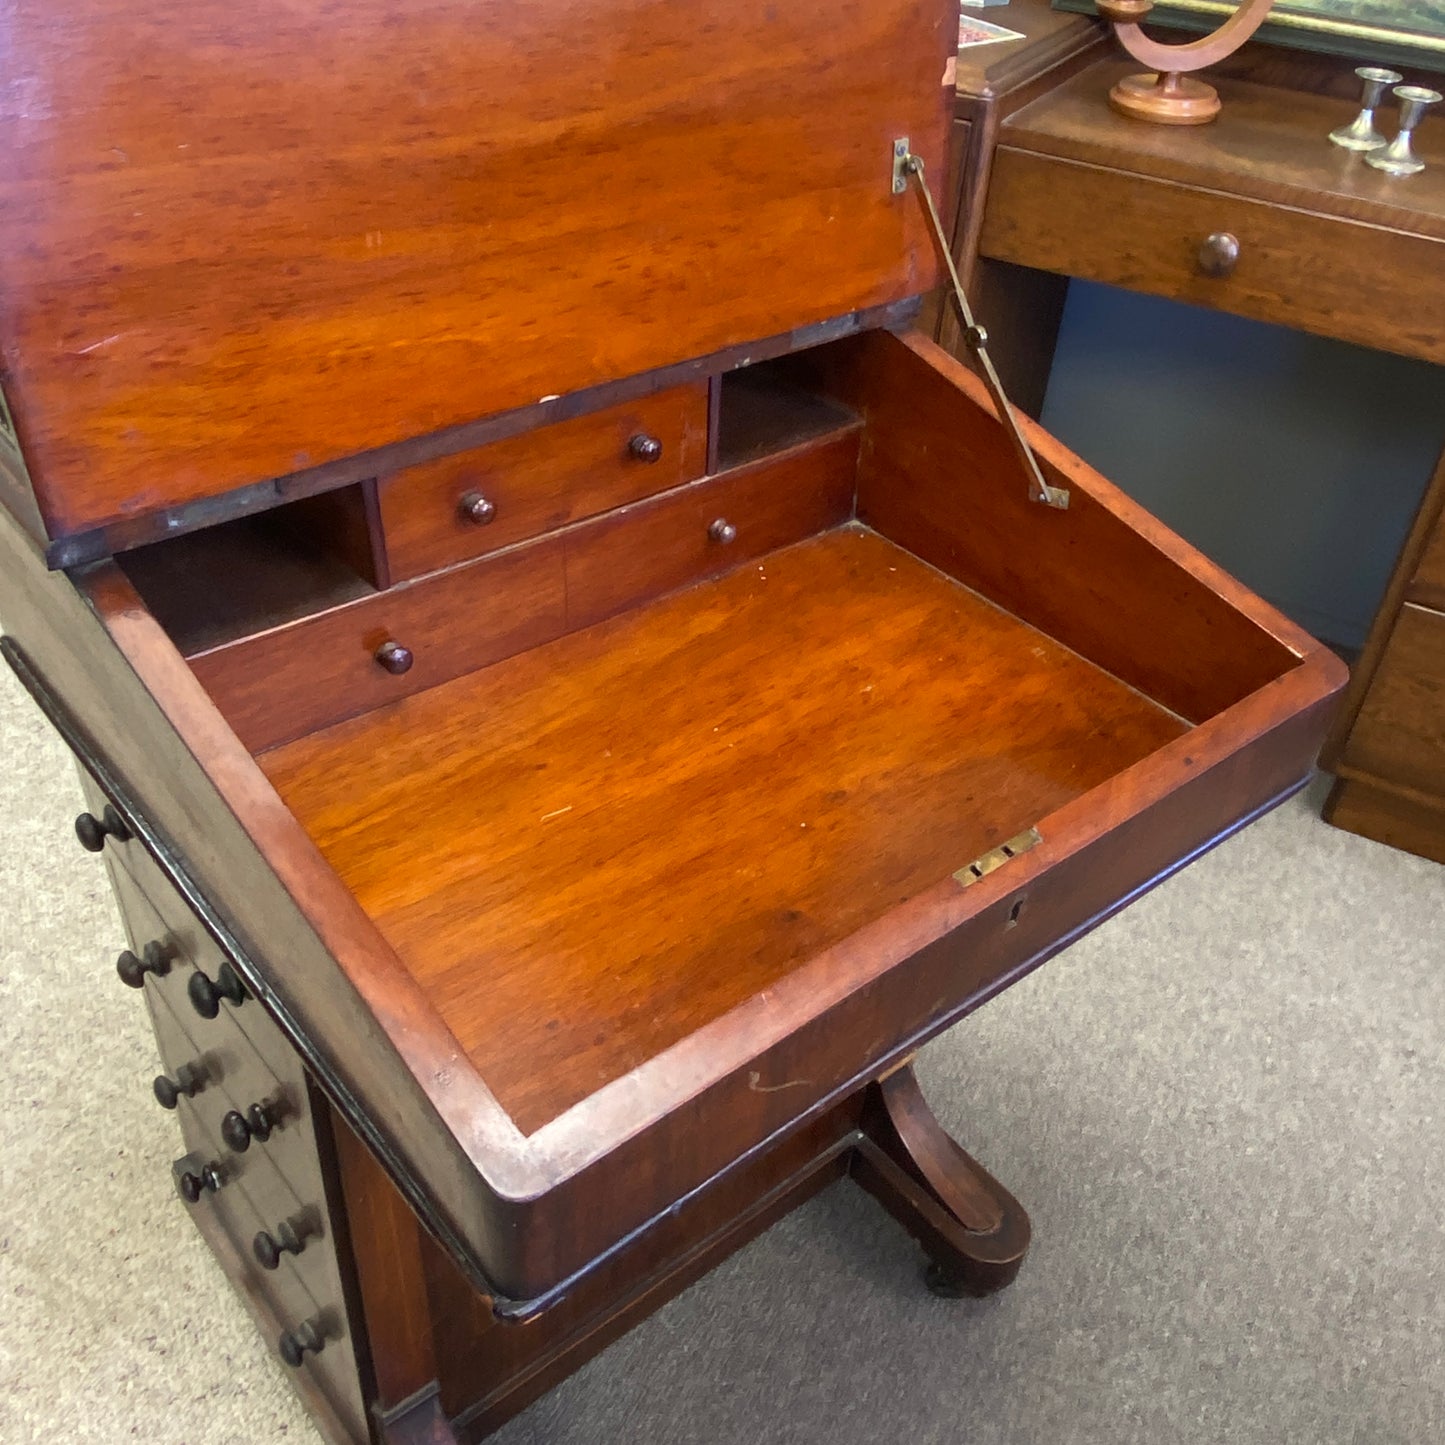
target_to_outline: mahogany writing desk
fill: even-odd
[[[975,282],[980,313],[1000,338],[999,364],[1021,405],[1041,408],[1068,277],[1082,277],[1439,363],[1445,352],[1445,119],[1429,117],[1419,133],[1421,151],[1435,163],[1406,181],[1383,175],[1325,139],[1359,97],[1349,65],[1254,44],[1232,59],[1218,78],[1224,108],[1217,121],[1202,127],[1151,126],[1119,116],[1107,106],[1108,89],[1136,63],[1115,58],[1100,29],[1069,29],[1088,20],[1014,2],[1018,27],[1031,31],[985,70],[962,78],[983,96],[1014,76],[983,148],[971,151],[962,191],[973,199],[955,233],[956,255]],[[1443,463],[1429,489],[1377,618],[1325,757],[1339,780],[1325,808],[1328,820],[1445,862],[1445,626],[1439,585],[1445,474]],[[972,114],[982,101],[972,94],[960,100],[960,113]],[[957,331],[945,325],[940,339],[957,349]]]
[[[63,17],[23,9],[11,23],[4,95],[50,97],[9,111],[0,187],[14,242],[0,261],[6,425],[0,452],[0,650],[77,756],[88,793],[77,841],[106,860],[129,935],[113,969],[149,1010],[161,1066],[147,1086],[178,1121],[177,1158],[158,1161],[330,1437],[347,1443],[475,1440],[809,1193],[848,1175],[920,1239],[941,1293],[989,1292],[1011,1281],[1029,1244],[1027,1214],[930,1116],[908,1063],[916,1048],[1307,779],[1343,671],[1332,656],[1027,423],[1050,503],[1037,501],[984,384],[911,326],[939,268],[922,186],[945,173],[956,17],[947,6],[874,0],[849,8],[734,0],[716,27],[684,7],[438,4],[402,15],[381,0],[239,18],[216,0],[187,9],[90,0]]]

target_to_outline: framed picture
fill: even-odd
[[[1283,0],[1275,5],[1259,35],[1263,40],[1337,54],[1358,62],[1375,61],[1433,70],[1445,70],[1445,0]],[[1148,16],[1148,23],[1212,31],[1238,7],[1223,0],[1162,0]],[[1092,0],[1052,0],[1055,9],[1091,13],[1096,9]]]

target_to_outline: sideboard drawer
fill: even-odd
[[[694,382],[380,478],[380,503],[391,577],[400,581],[488,553],[702,476],[706,466],[708,402],[707,384]]]
[[[980,243],[981,254],[994,259],[1142,291],[1388,350],[1445,361],[1445,330],[1437,322],[1445,307],[1445,242],[1003,145],[996,154]],[[1210,237],[1230,237],[1237,243],[1237,260],[1229,264],[1227,241],[1210,246]],[[1392,277],[1389,286],[1370,285],[1371,273]],[[1368,271],[1358,264],[1361,255],[1371,257]]]
[[[1407,603],[1403,606],[1360,713],[1346,743],[1341,771],[1385,778],[1434,797],[1445,798],[1445,614]]]

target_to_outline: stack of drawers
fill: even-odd
[[[1445,463],[1441,463],[1385,598],[1324,759],[1339,777],[1324,813],[1335,825],[1445,863]]]
[[[231,961],[180,895],[142,842],[127,830],[102,832],[81,827],[83,842],[103,844],[130,945],[116,965],[123,982],[145,993],[164,1071],[153,1080],[157,1103],[177,1113],[186,1152],[171,1165],[174,1186],[283,1361],[303,1376],[296,1382],[323,1425],[334,1416],[350,1440],[368,1438],[359,1349],[353,1335],[344,1270],[344,1220],[331,1159],[330,1118],[301,1061],[260,1005],[249,997]],[[91,818],[119,818],[90,778],[82,777]]]

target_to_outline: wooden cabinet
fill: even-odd
[[[171,1180],[328,1434],[349,1443],[474,1441],[815,1189],[850,1176],[921,1242],[939,1294],[985,1293],[1010,1283],[1030,1243],[1025,1208],[932,1119],[909,1066],[917,1048],[1307,779],[1343,670],[1330,653],[1209,564],[1036,426],[1026,436],[1062,507],[1034,502],[1008,432],[979,380],[911,326],[938,268],[911,152],[941,186],[951,121],[954,12],[872,0],[841,25],[826,5],[737,4],[726,27],[698,29],[692,11],[605,0],[585,11],[443,3],[402,19],[363,4],[257,31],[201,0],[157,79],[146,40],[172,13],[147,0],[119,26],[103,5],[80,6],[65,33],[18,23],[0,73],[57,75],[57,104],[24,119],[51,164],[0,183],[27,237],[0,276],[15,434],[0,447],[0,651],[78,757],[92,789],[79,841],[107,855],[130,935],[120,975],[148,1003],[179,1128]],[[219,34],[234,38],[236,85],[216,85],[207,63]],[[100,142],[134,147],[138,177],[93,165]],[[70,79],[103,62],[115,85],[82,105]],[[134,185],[150,220],[107,231]],[[111,267],[92,291],[81,263],[109,238]],[[168,129],[184,114],[198,157],[171,154]],[[575,86],[555,79],[581,46],[592,64]]]
[[[1329,740],[1324,761],[1339,777],[1326,805],[1325,817],[1336,825],[1445,863],[1445,465],[1442,461],[1420,511]]]

